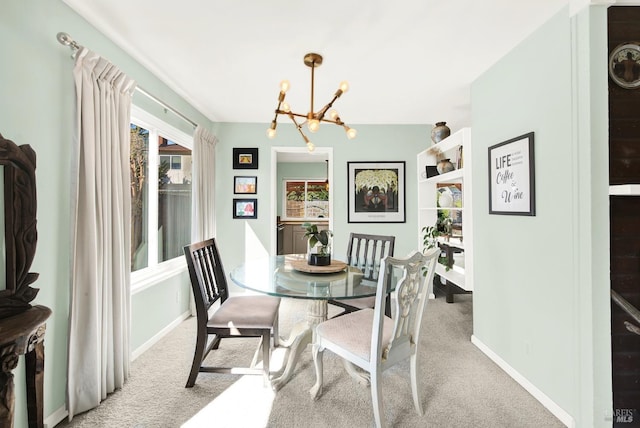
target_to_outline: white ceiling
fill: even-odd
[[[334,104],[342,119],[349,125],[366,124],[430,124],[445,120],[453,129],[470,125],[470,84],[501,57],[567,4],[570,0],[366,0],[325,0],[321,2],[304,0],[193,0],[171,1],[145,0],[63,0],[71,7],[213,121],[269,123],[273,118],[281,79],[288,79],[292,85],[286,97],[295,112],[307,114],[310,102],[310,69],[303,64],[304,54],[314,51],[324,56],[324,62],[315,72],[315,110],[328,102],[342,80],[349,81],[351,89]],[[81,35],[69,34],[82,44]]]

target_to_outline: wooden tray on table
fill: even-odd
[[[301,272],[317,274],[336,273],[342,271],[347,267],[347,263],[337,260],[331,260],[331,264],[326,266],[321,266],[309,265],[306,259],[302,260],[295,260],[291,262],[292,268],[296,270]]]

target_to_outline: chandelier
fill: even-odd
[[[267,136],[272,140],[276,134],[277,119],[280,114],[289,116],[304,140],[310,153],[314,150],[315,146],[303,132],[302,127],[306,124],[309,131],[313,133],[318,131],[321,122],[326,122],[341,126],[345,129],[348,138],[352,139],[356,137],[357,131],[349,127],[341,120],[337,111],[332,108],[333,104],[343,93],[347,92],[349,87],[346,81],[341,82],[331,101],[322,108],[318,112],[314,112],[314,71],[316,67],[321,65],[323,59],[321,55],[314,53],[309,53],[304,56],[304,64],[311,68],[311,94],[310,109],[307,114],[301,114],[292,112],[290,106],[285,100],[286,93],[290,86],[289,81],[285,80],[280,82],[280,90],[277,107],[275,111],[275,116],[270,126],[267,131]],[[298,122],[295,117],[304,118],[304,121]]]

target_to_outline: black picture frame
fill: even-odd
[[[535,216],[536,211],[535,200],[535,169],[534,146],[534,133],[530,132],[495,145],[488,147],[489,197],[489,214]]]
[[[233,148],[233,169],[258,169],[258,148]]]
[[[373,162],[347,162],[348,223],[406,223],[406,170],[404,161],[375,161]]]
[[[257,176],[234,176],[234,194],[257,194]]]
[[[258,203],[257,199],[233,199],[233,219],[257,219],[258,211]]]

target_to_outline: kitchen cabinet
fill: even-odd
[[[304,236],[305,230],[302,226],[305,222],[299,221],[301,222],[284,222],[281,224],[283,228],[282,234],[283,244],[283,254],[303,254],[307,252],[307,240]],[[319,230],[328,229],[328,222],[315,222],[318,226]]]

